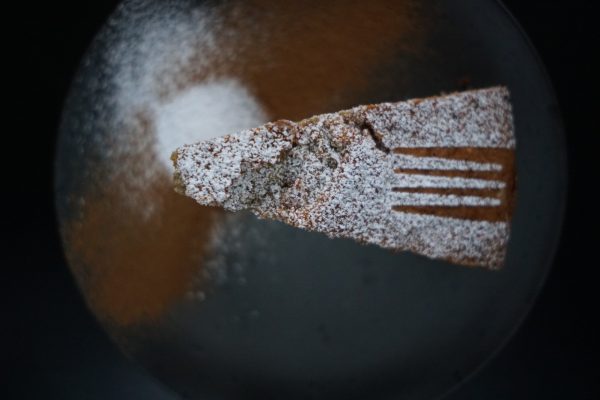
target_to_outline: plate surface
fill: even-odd
[[[530,308],[550,266],[561,224],[566,186],[564,139],[556,102],[542,66],[522,32],[500,4],[494,1],[471,0],[404,2],[309,2],[293,6],[258,0],[249,2],[125,1],[98,35],[80,68],[64,111],[56,169],[57,206],[65,247],[71,266],[90,307],[122,349],[175,391],[191,398],[436,398],[462,382],[504,343]],[[506,266],[499,272],[464,268],[409,254],[397,254],[345,240],[333,240],[245,214],[230,215],[203,208],[171,192],[166,150],[191,134],[172,120],[188,122],[193,129],[212,128],[215,135],[277,118],[295,119],[361,104],[391,101],[501,84],[511,89],[517,140],[518,196]],[[190,100],[205,101],[194,115],[171,113],[175,109],[185,109]],[[177,132],[179,138],[165,138],[165,129]],[[215,115],[229,122],[216,124]]]

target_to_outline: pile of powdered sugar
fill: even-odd
[[[170,175],[173,169],[169,159],[171,152],[178,146],[228,134],[266,122],[268,118],[257,100],[237,77],[222,74],[222,66],[235,61],[235,32],[229,32],[226,42],[219,33],[223,28],[218,7],[180,2],[166,4],[156,1],[144,3],[129,1],[120,6],[109,22],[106,41],[110,43],[104,56],[105,68],[111,81],[103,83],[110,88],[110,107],[108,138],[112,145],[106,148],[106,156],[127,160],[132,155],[151,152],[153,157],[144,156],[144,168],[135,168],[132,176],[125,177],[132,182],[127,187],[142,191],[163,171]],[[127,165],[121,165],[122,169],[127,171]],[[135,198],[131,192],[127,196]]]
[[[183,90],[168,101],[155,104],[153,108],[155,119],[155,139],[154,148],[162,167],[172,170],[171,153],[179,146],[229,134],[264,123],[268,118],[257,101],[239,81],[232,79],[220,79],[206,82]]]

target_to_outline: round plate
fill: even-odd
[[[216,2],[131,0],[120,5],[92,44],[81,66],[65,108],[56,167],[57,206],[65,249],[72,269],[92,311],[122,349],[177,392],[192,398],[435,398],[466,379],[505,342],[530,308],[550,266],[562,220],[566,180],[564,141],[556,101],[542,67],[529,42],[500,3],[480,0],[374,2],[310,1],[292,5],[270,0]],[[362,104],[389,101],[504,84],[512,93],[517,141],[518,195],[506,265],[500,272],[466,268],[405,253],[398,254],[346,240],[335,240],[242,213],[233,215],[201,207],[171,191],[168,155],[181,141],[223,134],[279,118],[297,119]]]

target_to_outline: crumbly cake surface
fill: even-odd
[[[297,123],[281,120],[235,134],[181,147],[173,153],[176,189],[204,205],[219,206],[232,211],[250,209],[259,217],[279,220],[299,228],[322,232],[331,237],[345,237],[395,250],[405,250],[461,264],[499,268],[503,264],[508,240],[514,192],[514,140],[512,114],[508,90],[502,86],[430,98],[357,107],[336,113],[319,115]]]

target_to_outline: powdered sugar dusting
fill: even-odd
[[[443,195],[422,193],[402,192],[395,192],[393,202],[397,205],[418,205],[429,206],[433,205],[446,206],[462,206],[460,205],[473,206],[479,205],[486,206],[499,206],[501,202],[499,199],[493,198],[474,196]]]
[[[431,169],[442,170],[462,170],[467,171],[471,170],[476,171],[499,171],[503,168],[500,164],[492,163],[481,163],[462,160],[455,160],[436,157],[419,157],[401,154],[394,155],[394,168],[419,169],[427,170]]]
[[[386,146],[390,148],[399,147],[474,147],[515,148],[515,136],[505,134],[512,131],[512,115],[511,106],[508,100],[508,90],[504,88],[492,88],[485,90],[463,92],[447,96],[442,96],[396,103],[386,103],[366,109],[365,118],[375,131],[380,133]]]
[[[392,178],[395,187],[410,188],[416,188],[418,187],[429,188],[491,188],[496,189],[504,187],[505,183],[500,181],[469,178],[454,177],[432,176],[416,174],[407,174],[401,173]]]
[[[493,88],[422,100],[359,107],[337,113],[320,115],[298,123],[279,121],[239,133],[179,148],[175,154],[176,180],[181,190],[201,204],[222,206],[231,211],[250,209],[260,217],[277,219],[297,227],[323,232],[332,237],[347,237],[388,248],[414,251],[430,257],[449,259],[463,264],[500,267],[505,254],[509,226],[508,221],[487,221],[443,217],[419,213],[394,211],[394,207],[403,205],[468,207],[481,206],[500,206],[500,199],[485,196],[426,193],[404,193],[394,190],[397,186],[427,188],[503,188],[505,183],[494,180],[402,174],[395,173],[398,158],[385,147],[514,147],[511,110],[506,88]],[[481,163],[480,170],[498,170],[492,163]],[[425,158],[421,163],[433,162],[428,168],[435,171],[438,161]],[[473,165],[466,161],[461,166],[466,168]]]
[[[137,4],[133,1],[120,6],[114,20],[127,19],[127,24],[115,22],[114,38],[106,56],[114,73],[112,74],[116,105],[114,118],[128,118],[131,113],[148,106],[152,107],[163,97],[176,92],[182,85],[182,77],[192,62],[196,71],[209,70],[221,53],[230,49],[220,48],[216,33],[217,28],[221,25],[218,15],[211,7],[190,7],[184,4]]]

